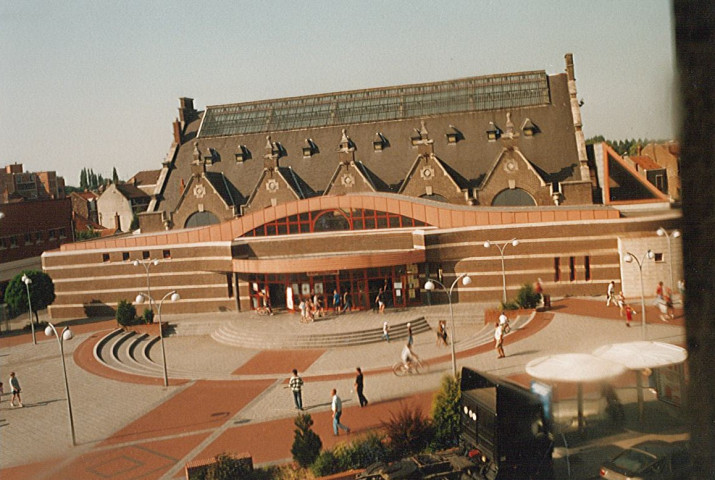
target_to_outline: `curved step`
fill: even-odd
[[[210,336],[217,342],[232,346],[256,349],[273,349],[280,348],[303,349],[322,349],[361,345],[382,342],[382,327],[336,333],[291,333],[283,335],[275,335],[275,331],[268,334],[264,332],[247,331],[244,324],[240,322],[231,322],[223,325],[214,331]],[[429,323],[422,317],[409,321],[414,335],[432,330]],[[390,325],[390,338],[395,339],[402,339],[407,338],[407,322]]]

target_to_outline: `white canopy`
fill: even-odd
[[[557,354],[538,358],[531,361],[526,365],[526,372],[532,377],[546,381],[579,383],[584,382],[599,382],[613,378],[625,372],[627,368],[620,364],[588,354]]]
[[[622,343],[608,345],[601,347],[594,351],[593,355],[597,357],[621,364],[632,370],[638,370],[648,368],[657,368],[684,362],[687,358],[687,352],[684,348],[665,343],[649,341],[636,341],[632,342]]]

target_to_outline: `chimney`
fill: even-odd
[[[267,135],[266,140],[264,160],[264,170],[277,170],[279,166],[280,150],[280,145],[276,142],[272,142],[271,137]]]
[[[565,56],[566,64],[567,77],[569,81],[575,80],[574,65],[573,58],[573,54],[568,52]]]
[[[114,220],[115,226],[115,230],[120,231],[121,229],[121,221],[120,216],[119,214],[115,212],[115,216]]]
[[[177,118],[173,123],[173,127],[174,143],[179,144],[181,143],[181,124]]]
[[[193,99],[185,97],[180,98],[179,118],[181,122],[185,125],[190,122],[198,118],[198,113],[195,109],[193,103]]]

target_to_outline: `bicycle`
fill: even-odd
[[[393,373],[397,376],[403,376],[407,375],[416,374],[427,373],[429,369],[427,364],[418,359],[413,359],[410,363],[409,367],[406,367],[404,363],[400,361],[393,365],[392,369]]]

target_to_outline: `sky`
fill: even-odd
[[[636,138],[668,140],[677,137],[673,17],[669,0],[546,0],[354,1],[219,1],[203,2],[144,0],[0,0],[0,166],[22,162],[26,171],[55,171],[76,187],[83,167],[110,178],[114,167],[124,181],[139,171],[161,168],[172,141],[172,122],[178,117],[179,97],[195,98],[195,107],[358,89],[446,80],[463,77],[536,70],[554,74],[565,72],[564,54],[573,52],[578,96],[583,99],[582,114],[585,137],[600,135],[613,140]]]

